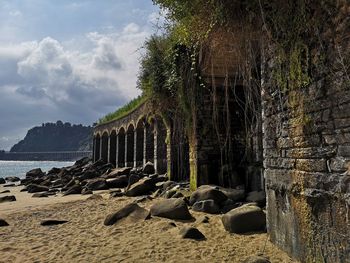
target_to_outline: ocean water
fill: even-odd
[[[24,178],[26,173],[30,170],[37,168],[41,168],[45,172],[49,170],[54,167],[60,168],[72,165],[75,162],[67,162],[47,161],[0,161],[0,177],[16,176],[20,178]]]

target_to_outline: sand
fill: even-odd
[[[30,194],[18,192],[20,187],[10,188],[19,201],[0,204],[0,217],[6,220],[11,226],[0,228],[0,262],[105,262],[240,262],[249,256],[262,253],[269,258],[271,262],[295,262],[270,242],[266,233],[243,235],[230,234],[224,230],[220,215],[208,215],[210,222],[206,224],[197,222],[183,222],[154,217],[149,220],[136,223],[125,221],[113,226],[104,226],[103,221],[108,214],[116,211],[135,199],[124,197],[109,199],[107,193],[100,193],[104,199],[98,200],[86,200],[88,196],[76,196],[40,198],[31,198]],[[198,241],[183,239],[179,236],[179,229],[186,224],[197,227],[206,237],[206,241]],[[55,226],[41,226],[40,221],[48,218],[68,220],[68,223]],[[148,209],[155,200],[138,204]],[[190,211],[196,219],[205,214]],[[176,227],[171,226],[169,222],[175,222]],[[0,191],[4,190],[0,186]]]

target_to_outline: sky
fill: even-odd
[[[28,129],[46,122],[55,122],[59,120],[78,124],[91,125],[102,116],[120,107],[140,93],[136,86],[139,63],[143,43],[151,34],[159,31],[158,26],[161,20],[158,7],[153,5],[151,0],[0,0],[0,149],[9,150],[12,145],[24,138]]]

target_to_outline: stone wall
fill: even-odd
[[[266,57],[262,96],[263,104],[264,160],[267,200],[268,231],[273,242],[294,257],[304,262],[350,262],[350,89],[350,83],[346,74],[341,71],[333,72],[303,88],[286,91],[281,91],[273,82],[272,67],[274,63],[274,54]]]

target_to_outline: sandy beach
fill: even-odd
[[[272,262],[295,262],[289,256],[267,241],[268,237],[266,233],[243,235],[230,234],[224,230],[221,220],[221,215],[207,215],[210,223],[206,224],[197,221],[204,213],[190,211],[197,220],[192,222],[184,222],[155,217],[145,221],[135,222],[125,220],[112,226],[106,226],[102,223],[108,214],[115,212],[136,198],[122,197],[109,199],[108,191],[100,192],[102,199],[88,200],[89,196],[75,195],[44,198],[32,198],[30,194],[19,192],[21,187],[8,188],[17,198],[16,202],[0,203],[0,217],[8,222],[10,226],[0,228],[0,262],[134,262],[240,262],[252,255],[264,254]],[[203,242],[180,238],[179,229],[186,225],[196,226],[207,238]],[[65,224],[54,226],[41,226],[40,221],[49,218],[69,221]],[[148,200],[138,205],[148,209],[155,200]],[[177,226],[172,226],[169,222],[174,222]],[[0,187],[0,192],[6,188]]]

